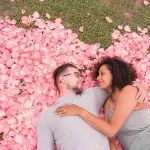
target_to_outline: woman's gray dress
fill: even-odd
[[[125,150],[150,150],[150,110],[146,109],[142,109],[142,110],[133,111],[132,113],[121,129],[119,131],[116,136],[117,136],[118,139],[123,146]],[[110,120],[112,116],[114,109],[109,109],[109,113],[108,118]]]

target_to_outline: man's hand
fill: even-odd
[[[134,111],[137,110],[139,110],[144,109],[149,107],[148,104],[144,103],[137,103],[136,108],[135,106]]]
[[[147,94],[148,94],[148,90],[146,89],[148,89],[146,85],[142,83],[133,82],[135,83],[132,85],[138,88],[138,92],[136,96],[137,102],[140,103],[148,103]]]

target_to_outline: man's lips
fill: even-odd
[[[99,85],[103,84],[102,80],[100,83],[99,81]]]

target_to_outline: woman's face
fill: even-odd
[[[108,68],[107,65],[102,65],[99,70],[99,74],[97,78],[97,80],[99,83],[100,88],[108,91],[111,89],[112,81],[112,77],[111,73]]]

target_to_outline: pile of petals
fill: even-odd
[[[94,86],[95,84],[90,75],[90,69],[98,60],[104,56],[119,56],[134,65],[138,72],[138,80],[143,82],[148,85],[150,85],[150,54],[148,50],[150,46],[150,37],[146,34],[146,30],[141,30],[139,34],[132,32],[127,32],[121,35],[122,31],[116,30],[112,33],[112,36],[114,41],[112,45],[105,50],[101,48],[99,43],[93,44],[92,45],[86,44],[79,40],[77,34],[73,33],[70,29],[65,29],[61,22],[60,17],[53,22],[49,21],[45,21],[39,18],[39,14],[37,12],[30,16],[22,18],[22,22],[28,26],[33,23],[36,28],[28,29],[20,28],[15,25],[16,21],[7,19],[4,20],[0,19],[0,131],[2,139],[0,141],[0,150],[36,150],[36,131],[35,126],[40,112],[42,111],[55,102],[58,96],[53,81],[53,72],[57,66],[68,62],[73,63],[82,70],[86,80],[84,87]],[[150,101],[150,91],[148,97]]]

